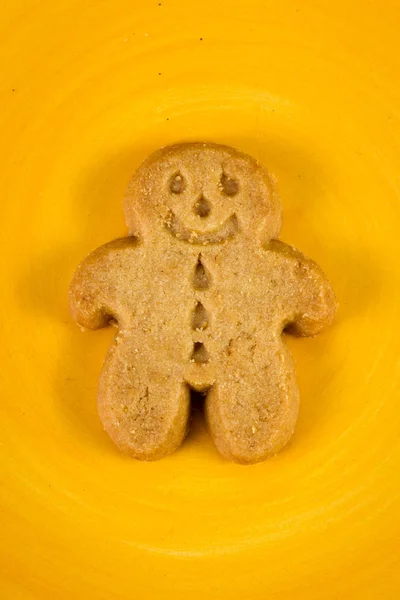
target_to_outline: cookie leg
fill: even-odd
[[[299,397],[295,379],[292,357],[283,342],[278,342],[275,352],[269,347],[268,362],[259,360],[249,363],[244,369],[238,362],[230,361],[223,370],[224,378],[211,388],[206,399],[205,410],[210,433],[219,451],[224,457],[239,463],[256,463],[276,454],[287,444],[293,434],[298,415]]]
[[[190,400],[190,394],[187,385],[182,383],[173,365],[165,364],[161,356],[153,356],[152,351],[131,336],[125,336],[119,333],[110,348],[103,367],[99,385],[98,404],[99,414],[105,429],[120,450],[126,454],[141,460],[155,460],[171,453],[180,445],[186,434]]]

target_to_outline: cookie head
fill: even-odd
[[[255,159],[230,147],[215,144],[189,143],[166,147],[150,156],[138,169],[129,183],[125,197],[124,206],[126,221],[131,233],[148,237],[159,235],[160,230],[183,242],[204,245],[222,242],[240,234],[249,237],[261,236],[264,240],[278,237],[281,224],[281,210],[279,200],[274,188],[273,180]]]

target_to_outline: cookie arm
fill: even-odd
[[[121,282],[125,279],[121,276],[124,268],[131,252],[138,243],[136,238],[128,237],[112,241],[96,249],[85,258],[75,271],[69,289],[69,303],[72,316],[77,323],[84,328],[95,329],[107,326],[111,318],[119,318],[119,302]]]
[[[337,307],[337,302],[331,284],[319,266],[313,261],[292,247],[280,241],[275,240],[270,242],[268,250],[272,253],[272,259],[278,278],[283,283],[281,293],[286,302],[282,307],[282,314],[285,314],[283,325],[289,333],[299,336],[314,336],[332,323]]]

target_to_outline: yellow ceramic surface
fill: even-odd
[[[181,0],[4,0],[1,7],[0,168],[1,268],[1,535],[0,597],[5,600],[128,600],[135,599],[286,600],[397,599],[400,595],[400,495],[399,291],[400,225],[400,11],[398,1],[244,0],[188,2]],[[207,435],[200,409],[195,413],[191,434],[176,454],[149,465],[121,457],[103,432],[96,411],[96,381],[113,331],[82,333],[69,318],[66,292],[74,268],[89,250],[126,232],[121,204],[124,187],[139,161],[159,146],[182,140],[209,140],[231,144],[258,157],[276,175],[284,209],[283,238],[319,261],[334,284],[342,308],[333,328],[314,340],[290,340],[302,399],[298,428],[291,444],[280,456],[252,468],[235,465],[220,459]]]

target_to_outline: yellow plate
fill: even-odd
[[[80,600],[183,599],[254,600],[397,599],[400,593],[399,536],[400,413],[398,320],[399,316],[400,198],[400,80],[399,6],[396,2],[260,0],[205,0],[201,2],[133,0],[10,0],[3,2],[0,28],[1,218],[1,531],[1,597],[7,600]],[[96,411],[96,382],[112,331],[83,334],[70,320],[66,292],[74,268],[87,251],[125,232],[121,202],[125,184],[141,159],[158,146],[182,140],[209,140],[231,144],[258,157],[276,175],[283,204],[285,222],[282,237],[320,262],[332,280],[342,307],[333,328],[314,340],[291,340],[302,401],[299,423],[292,443],[280,456],[252,468],[230,464],[219,457],[207,435],[200,411],[195,414],[191,433],[180,450],[165,460],[147,465],[120,456],[102,430]]]

